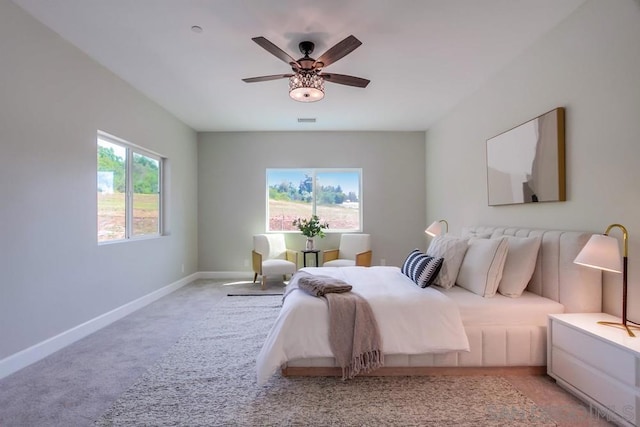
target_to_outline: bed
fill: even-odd
[[[601,312],[601,272],[574,265],[573,260],[592,234],[574,231],[478,226],[463,228],[460,238],[472,242],[490,240],[539,240],[524,290],[518,297],[506,296],[499,293],[484,296],[458,285],[469,270],[462,267],[456,272],[456,285],[447,289],[437,286],[422,288],[403,279],[392,284],[383,284],[397,280],[400,269],[396,267],[344,267],[335,271],[321,267],[304,269],[307,273],[328,275],[365,283],[353,287],[355,292],[366,293],[379,324],[384,345],[384,366],[368,375],[403,375],[499,373],[544,373],[546,369],[546,329],[548,314],[566,312]],[[321,310],[323,300],[296,291],[287,296],[280,314],[258,356],[257,367],[259,383],[263,383],[280,368],[284,376],[339,376],[341,371],[325,344],[328,326],[326,317],[312,322],[314,328],[300,327],[301,323],[315,315],[309,309],[295,310],[296,300],[315,300],[317,310]],[[388,293],[399,283],[420,304],[431,304],[439,300],[437,307],[421,311],[450,310],[444,321],[419,318],[404,319],[405,314],[420,315],[420,310],[398,308]],[[470,249],[461,260],[463,267],[467,260],[473,257]],[[363,269],[367,272],[362,280],[356,272],[349,269]],[[423,332],[435,330],[447,333],[425,336]],[[466,340],[458,336],[458,326],[462,327]],[[404,333],[392,332],[394,322]],[[365,287],[377,281],[383,285]],[[416,325],[430,325],[421,328]]]

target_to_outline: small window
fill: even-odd
[[[267,169],[267,231],[298,231],[292,223],[295,218],[308,218],[314,214],[318,215],[322,222],[326,221],[329,225],[328,232],[347,232],[362,231],[361,177],[362,173],[361,169]]]
[[[163,158],[134,145],[102,132],[98,132],[97,145],[97,208],[98,215],[97,234],[98,242],[109,242],[149,236],[157,236],[161,235],[162,201],[162,170]]]

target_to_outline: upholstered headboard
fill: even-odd
[[[493,226],[475,226],[462,228],[462,237],[480,236],[493,238],[505,235],[520,237],[541,236],[541,244],[538,255],[536,268],[526,290],[564,304],[566,312],[602,312],[602,273],[598,270],[577,265],[572,262],[593,233],[584,232],[536,229],[516,228]]]

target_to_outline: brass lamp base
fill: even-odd
[[[621,323],[613,322],[601,321],[596,322],[599,324],[625,329],[630,337],[636,337],[636,336],[632,331],[632,329],[639,330],[640,330],[640,327]]]

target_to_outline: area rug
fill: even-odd
[[[186,334],[94,423],[99,426],[379,426],[440,426],[557,425],[545,412],[503,378],[490,376],[478,377],[443,376],[425,377],[359,377],[345,382],[337,378],[308,377],[304,378],[286,378],[277,373],[263,387],[256,384],[255,358],[280,309],[282,296],[264,296],[257,298],[224,297],[195,328]]]
[[[256,290],[254,291],[237,291],[229,292],[228,291],[227,296],[278,296],[282,297],[283,293],[283,291],[267,291],[269,290],[262,291]]]
[[[249,281],[235,281],[222,284],[223,289],[227,289],[227,296],[264,296],[283,295],[286,283],[281,281],[277,282],[268,282],[265,290],[261,288],[260,282],[256,283]]]

